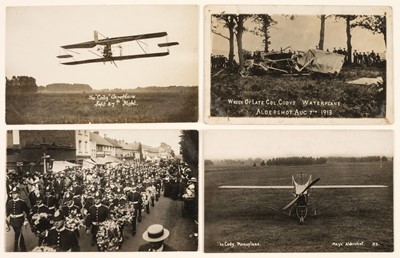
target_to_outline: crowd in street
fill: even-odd
[[[7,190],[6,216],[7,230],[14,229],[14,252],[23,251],[28,251],[21,231],[22,227],[28,225],[37,238],[37,246],[34,251],[45,251],[49,249],[57,251],[80,251],[80,229],[84,228],[87,234],[91,234],[91,246],[97,246],[97,251],[111,251],[120,249],[124,241],[124,227],[129,225],[129,232],[135,236],[137,225],[152,209],[156,209],[156,203],[162,196],[182,200],[192,199],[197,201],[198,192],[197,178],[186,163],[176,160],[163,160],[159,163],[143,162],[136,162],[132,164],[120,164],[114,167],[97,166],[90,169],[84,169],[76,168],[56,173],[49,171],[45,173],[28,171],[8,171],[6,184]],[[148,239],[152,239],[151,230],[160,230],[160,225],[149,228]],[[192,214],[197,217],[197,207]],[[167,228],[161,231],[167,233]]]

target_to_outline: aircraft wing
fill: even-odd
[[[159,32],[155,33],[152,33],[136,35],[120,37],[109,38],[100,40],[99,39],[98,44],[103,45],[109,45],[116,44],[129,41],[142,40],[142,39],[157,38],[167,36],[167,33],[165,32]]]
[[[86,60],[74,61],[62,63],[62,64],[67,65],[74,65],[91,63],[102,62],[117,61],[131,59],[146,58],[153,57],[157,57],[169,55],[169,52],[157,52],[159,53],[141,54],[137,55],[117,56],[113,57],[110,59],[102,58],[90,59]]]
[[[81,43],[66,45],[60,47],[64,49],[68,49],[85,48],[92,48],[96,46],[98,44],[94,41],[87,41],[89,42],[83,42]]]
[[[389,186],[381,185],[315,185],[317,186],[312,186],[313,189],[334,189],[353,188],[385,188]],[[219,186],[219,188],[224,189],[293,189],[293,186]]]
[[[111,45],[120,43],[130,41],[145,39],[162,37],[167,36],[167,32],[159,32],[155,33],[152,33],[136,35],[119,37],[100,39],[96,41],[89,41],[80,43],[61,46],[61,48],[66,49],[87,48],[92,48],[96,46],[97,45]]]

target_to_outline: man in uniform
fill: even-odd
[[[57,199],[56,198],[54,194],[53,194],[51,190],[50,185],[48,185],[45,189],[45,195],[43,198],[43,203],[48,207],[49,211],[50,214],[53,215],[55,211],[58,207]]]
[[[132,189],[134,190],[127,193],[127,198],[129,202],[133,203],[134,209],[132,220],[132,235],[135,235],[136,233],[136,229],[137,219],[140,223],[141,221],[141,213],[142,199],[140,193],[138,192],[139,188],[140,187],[137,187]],[[139,215],[139,219],[138,217]]]
[[[45,243],[50,246],[54,247],[58,251],[65,251],[63,252],[69,251],[76,252],[80,251],[80,246],[76,234],[72,231],[66,229],[64,225],[65,221],[65,218],[61,210],[57,210],[54,215],[53,222],[54,220],[54,227],[49,230],[45,236]]]
[[[101,203],[102,197],[101,193],[97,191],[94,197],[94,205],[93,205],[89,208],[88,213],[86,220],[87,233],[89,233],[89,228],[92,235],[92,238],[91,245],[94,246],[96,242],[97,232],[98,232],[100,223],[106,221],[109,216],[109,210],[106,206]]]
[[[31,227],[32,232],[38,237],[38,246],[41,246],[44,241],[44,237],[42,235],[43,232],[51,228],[50,217],[50,213],[49,209],[43,202],[43,197],[38,190],[35,190],[36,200],[36,204],[31,208],[31,212],[29,215],[29,219]],[[44,217],[40,218],[35,221],[33,219],[36,214],[40,216],[40,215],[44,214]]]
[[[6,217],[7,227],[11,226],[15,232],[14,245],[14,252],[18,252],[20,246],[20,250],[24,252],[26,251],[26,247],[23,235],[21,231],[23,225],[27,225],[27,221],[24,220],[29,213],[29,209],[27,205],[23,200],[19,198],[19,193],[16,187],[14,187],[11,194],[13,198],[7,202],[6,209],[6,213],[7,219]]]

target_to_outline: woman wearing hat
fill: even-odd
[[[144,240],[148,242],[148,243],[140,246],[138,250],[138,251],[147,252],[157,252],[176,251],[175,249],[168,245],[164,243],[164,240],[167,239],[170,233],[168,229],[164,228],[162,225],[158,224],[154,224],[150,226],[149,226],[147,230],[144,232],[142,236]]]

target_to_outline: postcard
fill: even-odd
[[[206,6],[205,11],[205,86],[205,121],[210,124],[390,124],[393,120],[392,31],[392,11],[390,7],[334,6],[227,6]]]

